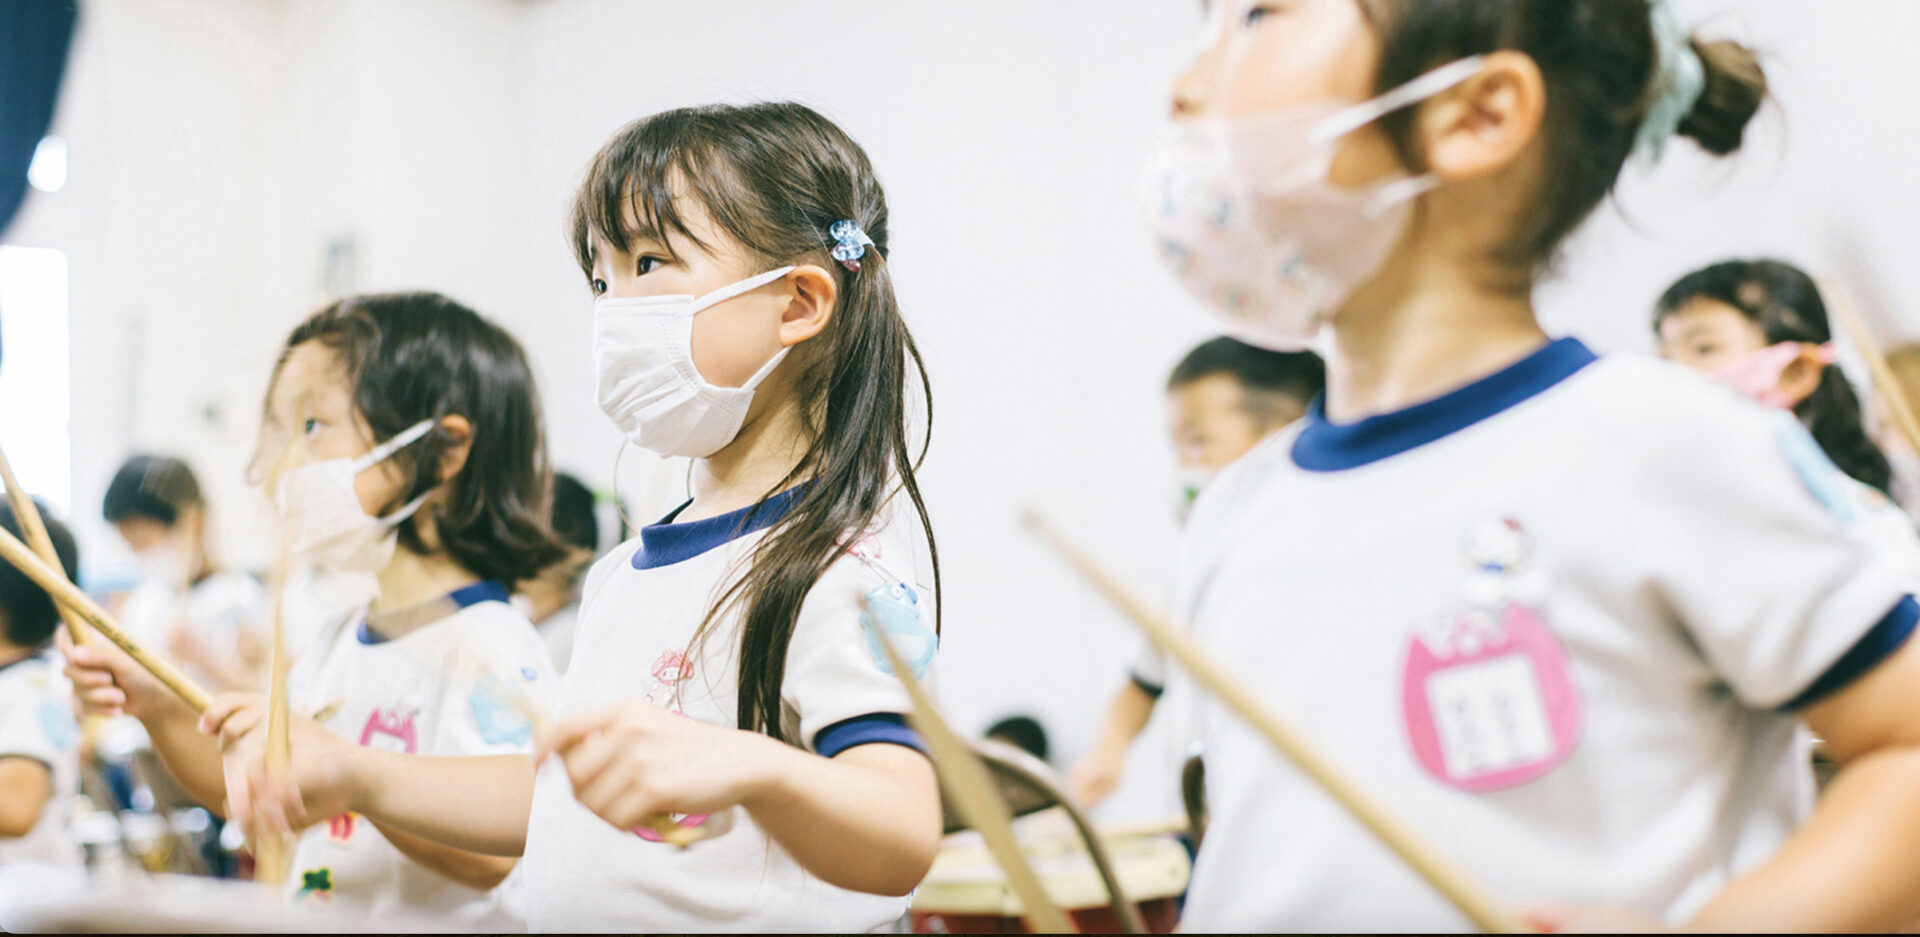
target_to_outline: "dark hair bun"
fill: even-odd
[[[1695,39],[1690,43],[1702,61],[1705,71],[1705,88],[1700,98],[1678,128],[1678,134],[1691,138],[1711,154],[1724,156],[1741,148],[1746,129],[1768,94],[1768,83],[1758,57],[1752,50],[1737,42],[1724,40],[1705,42]]]

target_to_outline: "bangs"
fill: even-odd
[[[659,243],[678,261],[668,235],[676,234],[704,250],[710,247],[693,233],[676,206],[676,194],[691,196],[707,207],[722,203],[710,188],[725,171],[712,157],[714,150],[692,111],[668,111],[627,125],[599,151],[576,195],[572,211],[571,245],[583,273],[591,278],[594,259],[593,242],[596,236],[626,253],[641,239]],[[715,217],[727,229],[730,218]]]

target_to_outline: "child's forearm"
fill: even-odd
[[[910,749],[885,743],[855,747],[830,760],[768,740],[761,783],[745,804],[755,822],[812,874],[839,887],[876,894],[905,895],[923,879],[938,848],[941,832],[941,809],[936,778],[926,757]]]
[[[440,844],[375,821],[374,825],[395,848],[414,861],[468,887],[483,891],[490,890],[500,884],[518,863],[516,858],[481,854]]]
[[[1873,750],[1846,764],[1825,792],[1814,815],[1767,864],[1729,885],[1690,925],[1689,929],[1729,932],[1884,931],[1905,927],[1920,919],[1920,746]]]
[[[523,852],[536,770],[525,755],[446,757],[406,755],[362,748],[355,751],[350,766],[353,810],[383,826],[443,845],[495,857],[517,857]]]
[[[187,794],[209,810],[224,817],[226,809],[226,790],[220,739],[199,732],[197,715],[178,702],[169,701],[141,713],[139,719],[146,731],[153,749],[170,775]]]
[[[52,795],[52,774],[45,764],[31,758],[0,756],[0,839],[24,837],[38,825],[41,815]]]
[[[1094,743],[1094,750],[1105,753],[1124,753],[1150,720],[1158,701],[1130,678],[1114,697]]]

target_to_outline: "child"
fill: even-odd
[[[1880,543],[1858,529],[1855,494],[1802,428],[1659,361],[1597,357],[1574,339],[1549,340],[1534,319],[1532,284],[1563,239],[1604,197],[1635,146],[1653,158],[1677,131],[1717,155],[1732,152],[1764,97],[1765,80],[1751,53],[1734,43],[1692,40],[1664,4],[1622,0],[1301,0],[1215,3],[1200,57],[1174,89],[1174,123],[1158,154],[1149,216],[1174,272],[1244,333],[1295,346],[1329,327],[1328,391],[1304,419],[1230,466],[1200,498],[1187,529],[1176,611],[1215,656],[1259,681],[1263,697],[1462,869],[1509,903],[1566,902],[1577,910],[1539,912],[1542,923],[1564,928],[1682,925],[1708,930],[1848,930],[1904,926],[1920,914],[1920,730],[1907,713],[1920,690],[1920,652],[1908,638],[1920,613],[1908,589],[1914,542]],[[1438,930],[1464,927],[1461,916],[1247,726],[1210,699],[1199,714],[1212,823],[1193,875],[1184,930]],[[1826,741],[1843,767],[1809,817],[1806,753],[1793,745],[1798,720]]]
[[[77,864],[82,857],[78,845],[70,838],[66,820],[79,782],[78,728],[72,709],[71,690],[44,652],[60,622],[53,600],[13,566],[0,562],[0,868],[12,863]],[[40,505],[40,512],[60,562],[71,580],[78,572],[77,552],[71,534]],[[19,539],[23,531],[9,504],[0,500],[0,528]]]
[[[1183,521],[1201,490],[1223,469],[1268,436],[1302,417],[1310,401],[1325,389],[1325,367],[1319,356],[1311,351],[1271,351],[1222,336],[1196,346],[1175,368],[1166,385],[1172,418],[1170,432],[1176,452],[1181,483],[1178,513]],[[1069,786],[1082,806],[1090,808],[1105,799],[1120,782],[1127,750],[1147,724],[1166,685],[1166,661],[1150,643],[1133,663],[1129,680],[1114,696],[1091,750],[1070,771]]]
[[[1847,475],[1883,493],[1891,493],[1892,471],[1886,456],[1865,430],[1859,397],[1835,363],[1825,305],[1812,278],[1793,266],[1775,260],[1725,261],[1688,274],[1670,287],[1658,300],[1653,324],[1662,357],[1710,374],[1766,405],[1792,410],[1823,450]]]
[[[261,638],[268,600],[259,583],[245,573],[221,567],[214,555],[207,537],[210,522],[197,478],[184,460],[140,454],[124,463],[110,482],[103,503],[103,515],[135,553],[144,575],[117,610],[118,619],[133,635],[155,647],[164,647],[197,679],[214,689],[254,689],[260,686],[265,643]]]
[[[589,575],[557,722],[540,740],[547,759],[536,775],[524,759],[416,759],[332,745],[296,745],[293,790],[263,790],[235,810],[272,828],[347,808],[465,848],[524,855],[533,930],[868,931],[899,920],[938,847],[942,815],[935,777],[918,738],[901,721],[910,704],[867,628],[882,628],[923,677],[934,656],[937,579],[908,430],[908,374],[920,364],[889,280],[887,203],[864,152],[835,125],[801,104],[766,103],[673,110],[631,124],[600,150],[576,199],[574,248],[595,294],[595,357],[602,409],[631,440],[662,455],[694,458],[692,499],[599,562]],[[205,721],[233,739],[235,770],[259,777],[257,710],[216,706]],[[662,842],[654,826],[664,813],[707,837],[683,852]]]
[[[289,679],[290,709],[314,717],[332,736],[303,721],[301,726],[343,745],[435,755],[523,753],[531,748],[530,725],[501,702],[508,682],[543,696],[557,679],[533,625],[507,603],[508,589],[564,555],[546,524],[549,477],[532,374],[517,342],[479,315],[435,293],[354,296],[325,307],[294,330],[276,367],[264,409],[260,461],[296,565],[370,598],[333,619],[298,660]],[[288,887],[306,901],[346,895],[368,904],[376,915],[405,910],[454,927],[491,930],[523,925],[514,889],[498,888],[514,861],[453,850],[340,811],[322,816],[299,837]],[[136,714],[181,785],[211,808],[245,797],[223,770],[216,740],[197,731],[195,716],[125,659],[92,646],[66,648],[74,680],[90,707]]]
[[[579,609],[580,586],[587,568],[598,553],[599,533],[594,494],[571,474],[555,473],[553,479],[553,504],[550,524],[561,541],[572,549],[566,556],[521,585],[514,602],[536,626],[553,659],[554,665],[563,676],[570,658]]]

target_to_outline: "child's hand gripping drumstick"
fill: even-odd
[[[1527,933],[1533,930],[1487,894],[1482,886],[1450,863],[1290,726],[1266,710],[1253,692],[1076,545],[1059,533],[1036,511],[1027,510],[1022,521],[1073,568],[1139,626],[1153,642],[1178,661],[1202,685],[1215,694],[1421,876],[1481,930],[1491,933]]]
[[[979,832],[1004,872],[1013,891],[1019,898],[1031,933],[1075,933],[1071,920],[1051,901],[1025,857],[1011,825],[1012,817],[1006,804],[997,794],[988,770],[958,736],[939,717],[929,696],[913,675],[913,669],[901,655],[884,629],[872,620],[869,598],[862,596],[863,619],[914,705],[908,720],[932,750],[934,766],[944,788],[969,827]]]
[[[64,573],[45,563],[25,544],[4,530],[0,530],[0,559],[14,566],[48,593],[59,604],[69,609],[179,697],[196,713],[204,712],[211,699],[211,695],[169,661],[123,631],[105,611],[65,578]]]
[[[553,726],[553,715],[549,707],[526,691],[515,667],[505,666],[495,661],[482,661],[481,667],[485,674],[494,678],[502,702],[526,719],[537,738],[549,737]],[[683,826],[667,815],[656,815],[642,820],[642,825],[660,836],[661,840],[680,849],[684,849],[716,832],[710,832],[706,826]]]
[[[17,481],[4,451],[0,451],[0,483],[4,485],[17,522],[23,532],[25,541],[41,559],[54,569],[60,569],[60,561],[39,512],[30,495]],[[91,638],[91,634],[80,617],[62,603],[55,604],[75,643],[87,643]]]

